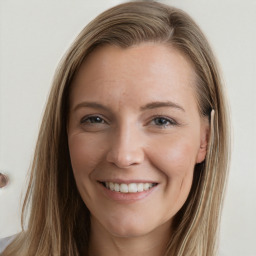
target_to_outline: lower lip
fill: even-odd
[[[99,185],[103,191],[104,194],[109,198],[115,201],[117,201],[121,203],[130,203],[138,201],[143,199],[147,197],[154,191],[155,191],[158,186],[159,185],[157,185],[153,187],[148,190],[142,192],[130,193],[124,193],[113,191],[107,188],[103,185],[99,183]]]

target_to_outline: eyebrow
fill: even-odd
[[[145,111],[145,110],[158,108],[165,107],[170,107],[175,108],[184,112],[185,112],[185,109],[181,106],[171,101],[162,102],[158,101],[154,102],[152,102],[145,105],[141,107],[140,108],[141,111]],[[75,106],[74,111],[75,111],[80,108],[85,107],[95,108],[105,110],[109,110],[109,108],[99,103],[95,102],[82,102]]]
[[[94,102],[83,102],[81,103],[80,103],[77,105],[76,106],[74,109],[74,111],[75,111],[80,108],[85,107],[95,108],[104,110],[108,110],[108,108],[101,104]]]
[[[158,101],[157,102],[153,102],[149,103],[144,106],[143,106],[140,108],[143,112],[143,110],[152,109],[163,107],[170,107],[175,108],[184,112],[185,112],[185,109],[181,106],[171,101],[162,102]]]

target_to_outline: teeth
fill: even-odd
[[[123,183],[119,184],[119,183],[108,182],[104,182],[105,187],[111,190],[116,192],[127,193],[131,193],[142,192],[148,190],[157,184],[155,183],[133,183],[127,184]]]
[[[128,185],[126,184],[120,184],[119,191],[120,192],[124,193],[128,193],[129,192],[128,187]]]
[[[136,183],[132,183],[128,185],[129,192],[132,193],[136,193],[138,191],[137,184]]]
[[[120,186],[119,184],[115,183],[114,186],[114,190],[117,192],[119,192]]]
[[[114,183],[110,182],[109,185],[110,190],[114,191],[115,186]]]
[[[143,185],[143,189],[146,190],[150,189],[149,188],[149,183],[144,183]]]
[[[144,189],[143,183],[139,183],[137,187],[138,192],[142,192]]]

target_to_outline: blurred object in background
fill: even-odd
[[[7,176],[3,175],[5,174],[0,173],[0,188],[2,188],[6,186],[8,182],[8,180]]]

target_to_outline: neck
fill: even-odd
[[[163,256],[170,236],[170,223],[161,226],[147,234],[139,236],[133,237],[122,237],[109,233],[101,224],[96,221],[92,220],[91,226],[91,230],[89,248],[89,256],[110,256],[108,255],[116,256],[128,256],[132,255],[149,256]]]

